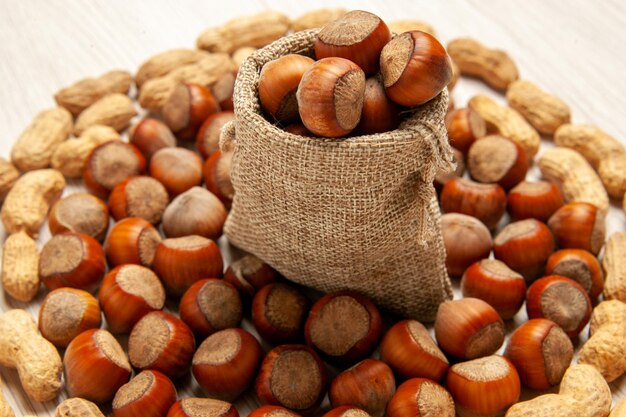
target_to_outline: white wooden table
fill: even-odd
[[[388,20],[404,18],[423,19],[433,24],[444,44],[456,36],[471,36],[489,45],[507,50],[517,62],[522,77],[534,81],[571,104],[573,122],[596,124],[626,143],[626,122],[624,118],[626,59],[624,48],[626,37],[626,3],[615,0],[592,2],[581,0],[563,2],[540,0],[514,1],[479,0],[429,1],[425,0],[383,1],[370,0],[354,1],[317,1],[315,6],[288,0],[166,1],[95,0],[91,1],[32,0],[16,1],[3,0],[0,4],[0,156],[8,157],[13,142],[38,111],[54,105],[52,96],[58,89],[84,77],[98,75],[110,69],[121,68],[134,72],[142,61],[153,54],[170,48],[194,46],[196,37],[206,27],[217,25],[235,16],[270,9],[280,10],[294,17],[313,7],[340,6],[369,10]],[[42,416],[53,416],[55,403],[35,404],[25,397],[14,371],[0,368],[0,374],[5,383],[4,393],[18,415],[35,414]],[[501,96],[476,81],[462,79],[453,94],[458,107],[463,106],[472,95],[482,91],[503,100]],[[23,305],[0,293],[0,312],[13,308],[25,308],[36,316],[43,293],[33,304]],[[609,231],[626,230],[626,217],[615,203],[607,222]],[[252,394],[236,404],[242,416],[257,404]],[[612,384],[615,399],[626,396],[626,379],[622,378]],[[186,389],[178,393],[185,396],[200,393]],[[47,240],[49,235],[45,227],[39,242]],[[4,232],[0,227],[0,238],[4,239]]]

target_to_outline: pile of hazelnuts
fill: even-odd
[[[430,34],[420,31],[409,31],[393,37],[384,21],[372,13],[357,10],[349,12],[324,26],[317,35],[314,46],[315,60],[304,55],[290,54],[269,62],[263,66],[259,81],[259,97],[263,110],[289,132],[306,136],[339,137],[373,134],[394,130],[400,123],[402,110],[425,103],[439,94],[452,78],[451,61],[444,47]]]

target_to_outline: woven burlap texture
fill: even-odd
[[[326,139],[302,137],[288,133],[266,120],[262,114],[257,91],[260,70],[267,62],[289,53],[311,54],[317,30],[309,30],[283,38],[251,55],[240,68],[234,92],[235,122],[224,130],[223,146],[233,146],[229,139],[234,133],[234,151],[231,174],[235,195],[225,227],[225,234],[231,243],[257,256],[292,281],[327,292],[345,289],[355,290],[369,297],[380,306],[400,315],[424,321],[433,321],[440,302],[451,298],[452,292],[445,266],[445,255],[440,228],[440,214],[432,182],[437,168],[449,168],[452,159],[443,121],[447,106],[447,91],[418,109],[396,130],[388,133],[343,139]]]

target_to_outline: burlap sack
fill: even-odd
[[[257,91],[260,70],[265,63],[288,53],[310,54],[317,30],[310,30],[283,38],[253,54],[241,66],[235,89],[234,101],[236,120],[223,131],[222,146],[234,139],[234,153],[231,172],[235,195],[225,227],[225,234],[231,243],[259,257],[292,281],[327,292],[342,289],[352,289],[367,295],[380,306],[398,314],[424,321],[432,321],[441,302],[452,297],[452,293],[444,262],[445,256],[440,230],[440,214],[432,182],[437,168],[449,168],[451,156],[443,120],[447,106],[447,91],[421,107],[396,130],[388,133],[344,139],[325,139],[301,137],[286,132],[268,122],[261,113]]]

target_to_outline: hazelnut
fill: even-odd
[[[221,111],[213,114],[207,118],[199,129],[196,139],[196,147],[204,159],[208,158],[216,152],[219,151],[219,140],[222,127],[227,123],[234,120],[234,111]]]
[[[207,398],[186,398],[176,402],[170,409],[166,417],[239,417],[237,410],[232,404],[219,400]]]
[[[112,189],[126,178],[143,174],[146,167],[146,160],[139,150],[133,145],[120,141],[111,141],[100,145],[93,149],[86,160],[83,176],[86,188],[90,192],[100,198],[107,198]]]
[[[443,417],[455,417],[455,405],[451,395],[441,386],[433,381],[423,378],[413,378],[401,384],[389,403],[387,409],[387,417],[428,417],[432,416]]]
[[[161,241],[161,236],[155,227],[144,219],[130,217],[122,220],[115,224],[111,229],[104,248],[108,261],[112,267],[125,264],[137,264],[149,267],[152,266],[156,250]]]
[[[157,119],[146,117],[141,120],[129,129],[128,137],[130,143],[137,147],[147,160],[150,160],[154,153],[163,148],[168,147],[175,147],[177,143],[175,137],[167,125]]]
[[[178,138],[182,140],[189,140],[195,138],[197,131],[206,118],[220,110],[219,105],[212,93],[203,85],[191,83],[181,83],[175,87],[162,107],[162,114],[164,121],[167,125]]]
[[[548,221],[548,225],[554,235],[557,246],[561,248],[568,248],[583,249],[597,256],[604,244],[606,229],[605,220],[605,216],[598,208],[591,204],[582,202],[575,202],[564,205],[560,208],[552,215]]]
[[[531,182],[523,181],[510,190],[507,198],[508,211],[514,221],[530,218],[534,218],[542,222],[547,222],[551,215],[563,205],[563,197],[560,191],[556,185],[543,181]]]
[[[117,221],[129,217],[137,217],[142,218],[153,224],[159,223],[165,209],[169,202],[169,197],[166,189],[159,181],[151,177],[145,176],[138,176],[134,177],[130,177],[116,185],[113,189],[109,197],[109,207],[113,218]]]
[[[391,131],[397,128],[400,123],[400,115],[401,107],[389,99],[385,92],[381,77],[378,75],[366,79],[363,106],[360,122],[355,129],[354,134],[361,135],[367,135]]]
[[[483,258],[488,258],[492,248],[492,240],[490,232],[482,222],[475,218],[464,214],[454,213],[448,213],[441,216],[441,224],[443,240],[446,251],[446,266],[448,274],[454,277],[460,277],[464,272],[467,267]]]
[[[238,290],[242,297],[251,299],[255,294],[259,290],[267,285],[276,281],[278,275],[276,271],[271,267],[258,258],[253,255],[245,255],[245,256],[231,263],[228,267],[224,275],[224,280],[230,283]]]
[[[233,152],[223,152],[218,150],[211,155],[205,162],[203,166],[203,172],[206,188],[216,196],[223,203],[225,207],[230,209],[234,195],[234,190],[231,179],[231,169]]]
[[[343,406],[335,407],[326,413],[321,417],[373,417],[364,410],[350,405],[344,405]]]
[[[445,185],[441,193],[441,202],[443,211],[447,213],[455,212],[465,214],[476,218],[481,221],[490,229],[495,228],[505,212],[506,206],[506,192],[497,184],[484,184],[457,177],[449,180]]]
[[[257,331],[262,338],[275,345],[279,344],[299,342],[303,339],[303,331],[310,305],[308,298],[293,286],[281,283],[270,283],[256,293],[252,303],[252,320]]]
[[[509,139],[499,135],[488,135],[474,142],[471,146],[468,153],[467,163],[468,169],[472,178],[479,182],[486,183],[496,183],[506,190],[510,189],[525,179],[528,168],[528,162],[527,157],[522,147],[518,144]]]
[[[158,371],[148,370],[140,373],[119,389],[115,395],[112,402],[112,409],[113,417],[134,417],[140,415],[143,417],[164,417],[170,408],[176,401],[176,390],[174,384],[164,375]]]
[[[476,111],[469,108],[461,108],[449,112],[445,118],[445,124],[448,134],[448,139],[451,146],[457,149],[465,155],[467,154],[472,144],[478,139],[486,135],[486,126],[485,122]]]
[[[553,253],[548,259],[545,269],[545,275],[560,275],[571,279],[579,283],[588,293],[591,300],[595,300],[602,292],[604,288],[604,275],[598,259],[591,253],[581,249],[563,249]]]
[[[162,183],[170,195],[170,197],[174,197],[182,193],[195,186],[201,185],[202,181],[202,160],[199,155],[185,148],[165,148],[156,152],[153,156],[150,162],[149,169],[150,175]]]
[[[101,242],[103,241],[109,226],[109,215],[107,205],[100,199],[88,193],[78,192],[69,195],[57,201],[52,207],[49,214],[49,227],[51,235],[56,235],[68,231],[86,234]]]
[[[238,72],[237,70],[223,74],[211,87],[211,92],[218,103],[219,107],[222,111],[234,111],[233,95],[234,91],[234,86]]]
[[[174,198],[164,211],[163,216],[163,231],[167,237],[180,237],[192,235],[197,235],[216,240],[222,235],[222,231],[227,215],[226,209],[222,203],[214,194],[202,187],[193,187]]]
[[[280,406],[272,405],[266,405],[258,408],[252,411],[247,417],[301,417],[300,415],[286,408]]]

